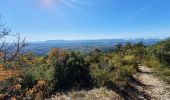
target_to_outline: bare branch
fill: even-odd
[[[3,62],[4,63],[12,61],[16,59],[23,51],[23,49],[26,45],[25,38],[23,39],[21,39],[20,34],[11,34],[11,29],[9,29],[9,28],[5,26],[5,24],[0,23],[0,62]],[[11,37],[16,37],[15,41],[12,43],[10,43],[6,42],[6,38],[10,38]]]

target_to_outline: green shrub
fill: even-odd
[[[47,97],[52,94],[52,92],[54,89],[53,83],[54,77],[54,69],[45,64],[41,64],[43,65],[40,65],[36,67],[32,66],[34,67],[28,67],[22,70],[22,81],[21,79],[20,83],[22,86],[22,92],[23,90],[22,95],[25,97],[31,97],[33,99],[38,98],[36,97],[43,98]],[[43,85],[42,86],[38,84],[40,84],[43,83]]]
[[[170,69],[168,68],[161,68],[161,70],[159,69],[160,70],[156,70],[156,74],[163,80],[168,83],[170,83]]]
[[[58,61],[59,57],[57,57],[54,59],[53,59],[54,64],[51,64],[54,66],[55,72],[55,76],[54,74],[55,80],[55,84],[56,82],[57,87],[61,88],[76,87],[83,87],[89,85],[90,81],[89,68],[87,64],[85,62],[84,58],[80,55],[77,54],[73,52],[72,51],[69,55],[68,53],[68,58],[64,59],[65,60],[60,60],[60,63],[59,63],[56,61]],[[54,62],[56,62],[58,63],[56,63]]]
[[[23,76],[25,77],[29,76],[33,78],[32,80],[37,80],[35,81],[39,80],[43,80],[49,82],[53,80],[54,70],[51,66],[51,68],[46,65],[38,65],[40,66],[29,68],[27,68],[24,72]]]
[[[124,57],[123,60],[123,65],[125,66],[129,65],[127,66],[132,66],[136,71],[138,66],[138,61],[134,55],[128,55]]]
[[[112,80],[113,76],[113,73],[108,70],[105,69],[100,67],[99,64],[95,63],[93,64],[91,64],[90,67],[90,74],[93,80],[93,84],[99,86],[104,86],[105,85]]]
[[[157,68],[161,66],[160,62],[156,60],[154,60],[148,59],[144,61],[144,65],[150,68]]]
[[[166,68],[164,68],[161,73],[163,74],[161,75],[170,76],[170,69]]]
[[[125,83],[129,80],[128,79],[132,78],[134,74],[136,71],[133,67],[134,66],[123,66],[119,68],[118,68],[115,73],[114,81],[121,84],[124,83]]]

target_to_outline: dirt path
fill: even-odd
[[[170,85],[169,85],[162,81],[160,79],[153,75],[153,71],[154,73],[153,69],[142,66],[139,66],[139,68],[140,72],[135,76],[138,81],[145,85],[146,86],[140,87],[142,86],[137,86],[137,88],[141,91],[145,92],[146,93],[152,98],[149,99],[154,100],[170,100]],[[144,97],[143,99],[145,99]]]

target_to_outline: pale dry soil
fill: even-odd
[[[77,91],[73,91],[66,93],[56,93],[56,95],[53,95],[50,100],[170,100],[170,85],[165,83],[152,73],[154,73],[154,71],[152,68],[148,68],[144,66],[139,66],[139,72],[135,75],[134,76],[135,81],[132,81],[130,82],[128,87],[123,89],[117,90],[117,88],[115,89],[109,89],[102,87],[104,88],[98,88],[86,91],[85,90]]]
[[[141,91],[143,91],[147,93],[151,97],[150,100],[170,100],[170,85],[168,84],[167,84],[158,78],[157,76],[153,75],[154,71],[152,68],[148,68],[144,66],[139,66],[139,70],[142,71],[136,75],[137,80],[146,86],[142,87],[138,86],[136,87]]]
[[[109,90],[105,88],[99,88],[97,89],[93,89],[88,91],[80,90],[82,91],[77,91],[69,92],[66,94],[58,93],[55,95],[53,95],[51,99],[48,100],[125,100],[122,98],[117,94],[113,91],[111,90]]]

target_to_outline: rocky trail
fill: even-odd
[[[143,97],[144,100],[148,100],[146,99],[153,100],[170,100],[170,85],[167,84],[161,80],[157,77],[153,75],[154,71],[152,68],[148,68],[143,66],[139,66],[139,74],[138,72],[136,76],[135,74],[136,81],[137,80],[142,84],[145,86],[136,86],[136,88],[140,91],[142,91],[148,95],[149,95],[149,98],[145,98]]]

